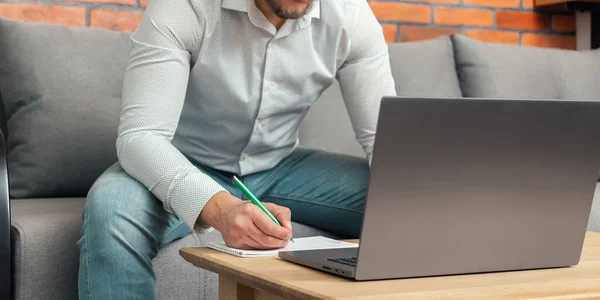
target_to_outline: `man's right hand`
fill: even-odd
[[[278,219],[282,226],[278,225],[272,220],[258,207],[249,201],[243,201],[226,192],[221,192],[214,195],[208,202],[200,214],[198,222],[211,226],[220,231],[227,246],[242,249],[271,249],[280,248],[286,246],[292,233],[291,229],[291,213],[288,208],[270,203],[263,203],[272,214]]]

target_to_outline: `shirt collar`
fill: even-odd
[[[300,30],[306,28],[310,26],[312,22],[312,19],[320,19],[321,13],[321,5],[320,0],[313,0],[313,3],[311,8],[302,18],[298,19],[297,26],[297,30]]]
[[[321,5],[320,0],[313,0],[312,9],[304,16],[310,18],[320,19],[321,13]]]

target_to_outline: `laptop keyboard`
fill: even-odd
[[[356,266],[357,258],[355,257],[349,257],[345,258],[330,258],[326,260],[331,261],[347,265],[355,267]]]

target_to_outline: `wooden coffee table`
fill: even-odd
[[[275,257],[263,258],[240,258],[207,248],[185,248],[180,250],[180,254],[188,261],[196,266],[219,274],[219,299],[267,300],[286,299],[348,299],[359,300],[382,299],[544,299],[600,299],[600,233],[587,232],[580,263],[574,267],[538,270],[435,277],[409,279],[356,282],[288,262]]]

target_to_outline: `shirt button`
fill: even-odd
[[[264,86],[265,91],[268,91],[276,88],[277,86],[276,84],[270,81],[265,81]]]
[[[258,122],[255,127],[255,133],[258,133],[262,132],[263,128],[263,125],[262,124]]]
[[[241,158],[242,162],[243,161],[249,157],[249,155],[245,153],[242,153]]]

